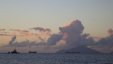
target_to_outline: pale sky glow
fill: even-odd
[[[40,26],[42,27],[46,27],[52,29],[52,31],[57,33],[59,31],[58,28],[59,27],[64,25],[64,24],[72,22],[75,19],[79,19],[85,27],[84,32],[90,33],[91,35],[98,36],[105,36],[108,29],[111,28],[113,29],[113,0],[0,0],[0,29],[11,29],[15,28],[20,29],[27,29]],[[1,35],[0,38],[2,38]]]

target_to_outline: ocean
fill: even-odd
[[[42,53],[44,54],[39,53],[38,55],[38,53],[36,54],[30,53],[32,54],[0,54],[0,64],[113,64],[113,55],[111,54],[76,54],[72,53],[71,55],[71,53],[59,54],[51,54],[47,53],[49,54],[45,53],[46,54]]]

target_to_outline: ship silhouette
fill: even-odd
[[[12,54],[19,54],[19,52],[15,49],[12,51],[7,53]]]
[[[30,51],[27,53],[38,53],[35,51]]]

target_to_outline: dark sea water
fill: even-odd
[[[113,55],[107,54],[71,54],[67,53],[69,54],[0,54],[0,64],[113,64]]]

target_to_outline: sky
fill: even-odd
[[[79,19],[85,27],[84,32],[89,33],[93,36],[97,36],[102,37],[107,35],[107,31],[110,27],[111,28],[113,29],[113,10],[113,0],[0,0],[0,29],[27,29],[40,26],[40,27],[49,28],[51,29],[53,33],[58,33],[59,31],[58,27],[61,27],[70,23],[74,20]],[[10,41],[10,37],[8,37],[0,36],[0,42],[6,42],[6,40]],[[5,43],[1,43],[1,45],[3,44]]]

